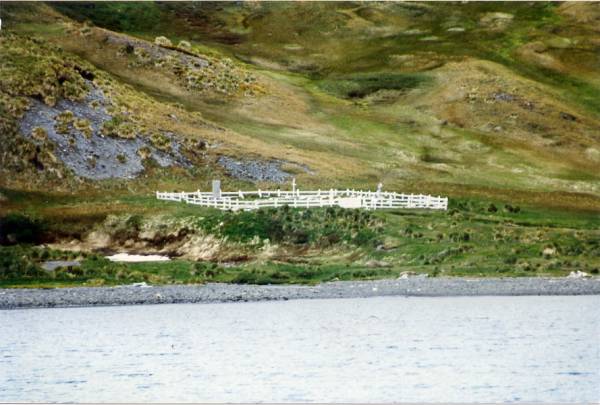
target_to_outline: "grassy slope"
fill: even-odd
[[[30,5],[30,15],[46,16],[27,20],[25,9],[14,9],[21,22],[6,25],[13,31],[42,38],[88,61],[141,95],[150,95],[158,111],[176,103],[227,130],[207,134],[214,142],[226,142],[225,152],[236,155],[283,158],[308,165],[320,175],[297,174],[303,187],[372,187],[382,179],[388,189],[449,194],[454,205],[467,200],[457,213],[377,213],[385,219],[386,251],[368,244],[341,258],[325,250],[300,265],[274,261],[256,262],[207,274],[187,260],[168,264],[120,266],[139,273],[124,279],[93,271],[82,279],[61,280],[59,284],[93,279],[110,284],[130,280],[201,282],[207,280],[233,281],[312,282],[337,278],[390,277],[407,270],[450,275],[493,275],[564,274],[572,269],[597,270],[598,214],[600,210],[597,131],[600,110],[594,64],[578,62],[594,58],[593,24],[582,24],[553,4],[520,5],[495,3],[442,4],[274,4],[245,5],[198,3],[174,6],[151,3],[97,3],[92,7],[56,3],[55,10],[82,21],[89,18],[99,26],[150,40],[162,34],[174,40],[188,40],[205,54],[219,58],[228,56],[244,60],[265,91],[258,96],[225,98],[188,91],[171,78],[150,69],[133,68],[102,40],[102,31],[93,29],[91,36],[83,39],[63,24],[64,17],[49,8]],[[83,186],[74,184],[77,194],[36,194],[2,190],[9,200],[0,206],[0,213],[19,211],[45,218],[65,237],[80,238],[111,214],[196,215],[198,210],[135,196],[157,189],[194,189],[207,183],[215,168],[207,172],[192,174],[166,170],[151,170],[148,177],[131,182],[109,181]],[[540,108],[529,111],[514,103],[490,102],[490,95],[500,91],[518,95],[520,103],[529,102]],[[507,27],[485,20],[485,13],[506,12],[514,14]],[[541,41],[550,44],[545,51],[529,53],[524,46]],[[390,267],[365,269],[369,259],[390,262]],[[192,119],[176,129],[191,137],[195,129]],[[564,123],[559,114],[563,110],[578,117],[577,123]],[[502,209],[505,203],[527,207],[515,214]],[[499,117],[503,130],[499,134],[487,125]],[[558,253],[544,258],[541,253],[545,247],[555,247]],[[486,211],[490,201],[500,208],[500,214]],[[240,187],[244,182],[229,181],[226,187]],[[464,27],[465,32],[448,32],[451,27]],[[9,285],[32,282],[10,280]],[[571,44],[565,47],[563,38],[570,38]],[[515,124],[507,117],[519,115]]]
[[[384,180],[387,187],[411,190],[426,179],[427,191],[442,193],[461,193],[459,185],[486,196],[495,190],[498,196],[522,193],[524,199],[530,191],[598,194],[598,116],[595,83],[582,76],[573,62],[563,71],[554,71],[522,58],[519,48],[540,38],[549,41],[560,35],[584,35],[551,4],[541,3],[531,7],[492,4],[380,5],[316,4],[305,5],[263,4],[255,7],[226,4],[190,4],[177,6],[101,4],[83,8],[57,4],[57,9],[80,19],[88,18],[100,25],[150,39],[162,33],[174,39],[191,39],[194,44],[214,46],[212,53],[238,56],[254,63],[254,57],[269,62],[251,66],[266,92],[258,97],[222,100],[188,92],[166,78],[158,79],[154,71],[131,69],[94,35],[87,40],[57,33],[53,28],[24,26],[91,61],[131,85],[164,101],[178,102],[228,129],[227,138],[234,154],[254,153],[267,157],[282,157],[311,166],[321,177],[298,174],[300,182],[309,186],[328,186],[332,183],[363,187]],[[515,16],[504,30],[480,21],[489,12],[511,12]],[[488,101],[497,92],[516,93],[519,102],[507,103]],[[593,53],[593,46],[580,41],[577,47],[561,49],[566,56],[569,51]],[[571,124],[559,117],[563,110],[580,118]],[[448,27],[465,27],[465,32],[447,32]],[[521,107],[524,102],[536,106],[532,112]],[[160,14],[160,24],[146,23],[157,19]],[[437,40],[423,41],[433,35]]]

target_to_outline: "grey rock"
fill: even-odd
[[[61,267],[78,267],[82,264],[78,261],[47,261],[43,263],[42,263],[41,267],[45,270],[49,271],[53,271]]]
[[[498,92],[493,94],[494,99],[498,101],[509,101],[507,102],[513,101],[517,98],[511,94],[502,92]]]
[[[291,178],[292,174],[282,170],[281,165],[289,162],[275,160],[271,161],[253,160],[239,160],[226,156],[222,156],[217,159],[217,163],[220,165],[233,177],[244,180],[257,181],[268,181],[276,183],[282,183]],[[311,172],[307,167],[300,165],[296,165],[309,174]]]
[[[148,147],[151,152],[151,157],[162,167],[177,165],[185,167],[192,165],[181,153],[180,146],[173,133],[165,133],[171,140],[171,151],[167,153],[153,147],[148,139],[139,138],[129,139],[106,137],[102,135],[101,130],[104,123],[112,119],[106,110],[109,103],[101,89],[95,87],[92,83],[88,82],[91,91],[83,102],[60,100],[53,108],[37,100],[31,99],[32,104],[20,123],[20,130],[23,135],[38,144],[42,143],[32,137],[32,132],[35,127],[40,127],[46,130],[49,141],[55,145],[55,153],[60,160],[78,176],[96,180],[112,178],[133,178],[140,174],[144,169],[142,158],[138,155],[138,150],[143,147]],[[93,134],[88,138],[80,131],[73,128],[69,134],[58,134],[55,129],[55,117],[67,110],[73,112],[75,119],[88,119]]]

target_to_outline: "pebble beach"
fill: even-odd
[[[380,296],[432,297],[455,296],[483,296],[600,295],[600,278],[447,278],[409,277],[411,278],[365,281],[341,281],[324,283],[313,286],[295,285],[244,285],[211,283],[200,285],[174,285],[152,286],[144,283],[112,287],[87,287],[40,289],[0,289],[0,309],[102,306],[177,303],[245,302],[302,299],[362,298]]]

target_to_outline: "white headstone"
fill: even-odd
[[[213,198],[220,198],[221,196],[220,180],[213,180],[212,183],[212,190]]]
[[[343,208],[361,208],[362,204],[362,201],[360,197],[345,197],[343,198],[339,198],[338,201],[338,205]]]

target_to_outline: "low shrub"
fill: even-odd
[[[74,127],[81,132],[88,138],[92,137],[93,132],[92,130],[90,121],[86,119],[76,119],[74,122]]]
[[[519,213],[520,211],[520,207],[518,206],[513,206],[509,204],[505,204],[505,210],[510,213]]]
[[[377,273],[377,271],[372,269],[366,269],[364,270],[357,270],[351,273],[354,278],[366,278],[375,276]]]
[[[33,244],[40,243],[42,240],[43,233],[46,228],[46,224],[38,219],[32,218],[26,215],[18,213],[10,213],[0,219],[0,245],[11,245],[19,243]]]
[[[320,272],[316,269],[312,268],[309,268],[299,271],[297,274],[298,277],[306,279],[310,279],[318,275],[319,273]]]
[[[120,114],[115,114],[111,119],[104,122],[102,126],[101,131],[105,136],[109,136],[119,138],[132,139],[136,137],[138,132],[136,125],[129,121],[127,117]]]
[[[320,246],[326,247],[342,243],[349,243],[357,246],[372,245],[376,242],[383,230],[383,221],[371,213],[332,207],[324,209],[300,210],[293,209],[286,206],[274,209],[262,209],[255,211],[229,212],[215,214],[205,218],[199,223],[200,227],[209,232],[237,242],[247,242],[256,241],[260,244],[266,239],[272,242],[287,244]]]
[[[37,265],[28,254],[26,248],[20,247],[0,247],[0,279],[22,279],[43,277],[45,274],[44,270]]]
[[[158,133],[153,133],[150,138],[152,145],[161,150],[167,150],[171,147],[171,142],[170,138],[162,134]]]
[[[247,271],[244,271],[239,273],[232,279],[232,283],[243,284],[257,284],[258,278],[256,273]]]
[[[32,131],[32,137],[37,140],[42,142],[47,140],[48,136],[47,132],[44,128],[40,127],[35,127]]]
[[[179,42],[178,47],[179,48],[184,50],[189,51],[191,50],[191,46],[190,42],[183,40]]]
[[[155,38],[154,43],[159,46],[171,47],[172,45],[172,41],[167,38],[163,36],[160,36]]]

